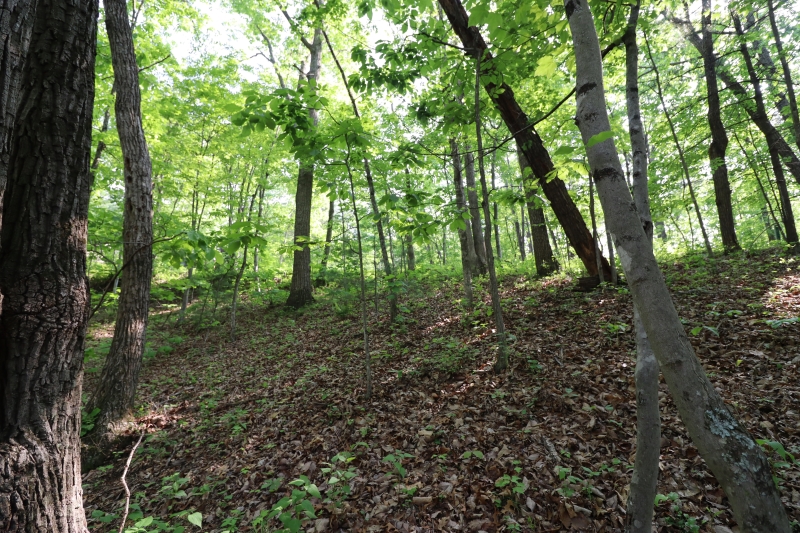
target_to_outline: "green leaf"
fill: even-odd
[[[534,75],[538,77],[551,77],[555,72],[557,68],[557,64],[553,56],[545,56],[539,59]]]
[[[198,512],[196,512],[187,516],[187,520],[192,524],[198,527],[202,527],[202,513]]]
[[[149,516],[135,523],[135,527],[142,528],[149,526],[153,521],[153,517]]]
[[[609,130],[607,131],[601,132],[591,137],[586,144],[587,149],[592,147],[597,144],[607,140],[613,137],[613,132]]]
[[[574,152],[575,148],[571,146],[561,146],[555,151],[553,155],[566,155],[570,154]]]

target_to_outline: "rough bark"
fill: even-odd
[[[2,75],[2,143],[0,147],[5,196],[0,237],[0,292],[3,298],[0,313],[0,532],[83,533],[87,527],[82,505],[80,465],[81,390],[85,331],[90,302],[85,263],[90,176],[92,117],[94,98],[94,67],[98,2],[43,1],[0,4],[0,21],[3,62]]]
[[[313,193],[314,167],[313,161],[302,161],[299,166],[297,188],[295,198],[294,243],[292,278],[286,305],[295,308],[299,308],[314,301],[311,271],[311,250],[309,245],[310,237],[311,213]],[[314,32],[313,41],[308,46],[310,55],[309,68],[306,77],[309,84],[314,83],[319,79],[321,65],[322,43],[322,30],[318,27]],[[313,108],[309,108],[309,116],[315,128],[319,121],[318,111]]]
[[[708,113],[708,121],[712,139],[708,149],[709,161],[712,171],[712,179],[714,184],[715,198],[723,247],[726,252],[740,249],[735,230],[728,171],[725,157],[729,140],[722,120],[718,82],[716,74],[717,57],[715,52],[712,33],[711,0],[702,0],[701,38],[701,52],[707,91]]]
[[[660,452],[659,373],[658,365],[638,310],[634,305],[634,326],[636,337],[637,358],[635,374],[636,398],[636,424],[637,432],[636,453],[626,509],[626,533],[651,533],[654,508],[653,503],[657,494],[658,466]],[[642,227],[647,239],[652,243],[654,226],[649,205],[647,145],[639,98],[637,29],[640,6],[639,2],[632,6],[623,40],[626,52],[626,102],[632,158],[631,168],[633,201]]]
[[[145,345],[152,271],[152,219],[153,215],[151,163],[141,119],[141,99],[137,66],[132,33],[125,0],[104,0],[107,33],[109,38],[116,87],[115,118],[124,164],[123,174],[125,186],[123,216],[123,262],[124,266],[113,339],[97,387],[88,407],[89,411],[100,409],[90,441],[102,445],[101,441],[108,441],[115,428],[133,409]]]
[[[558,263],[554,256],[549,241],[543,208],[536,198],[536,185],[529,177],[531,173],[523,152],[517,150],[518,159],[525,189],[526,205],[530,221],[532,243],[537,275],[544,277],[558,270]]]
[[[770,465],[764,453],[743,426],[735,419],[706,375],[687,337],[654,256],[652,247],[637,216],[613,139],[607,139],[586,149],[592,173],[597,181],[598,192],[628,280],[632,296],[653,349],[682,420],[699,452],[727,495],[736,520],[745,533],[789,533],[790,526],[772,477]],[[597,35],[590,10],[584,0],[566,0],[565,7],[574,43],[577,77],[576,88],[577,112],[575,118],[585,145],[596,135],[610,130],[603,84],[602,63]]]
[[[552,174],[554,167],[548,152],[533,125],[516,100],[512,88],[505,83],[496,84],[494,80],[502,79],[502,73],[498,72],[486,43],[477,28],[468,26],[468,16],[460,0],[438,0],[453,29],[461,41],[467,54],[474,59],[480,57],[483,63],[482,70],[484,74],[481,81],[486,92],[492,100],[520,149],[525,155],[531,166],[532,171],[564,231],[567,238],[590,275],[597,275],[595,247],[592,237],[577,207],[569,194],[563,181]],[[608,273],[609,264],[602,258],[603,269]]]
[[[465,229],[459,227],[458,232],[461,254],[465,296],[467,307],[471,309],[473,304],[472,277],[477,260],[474,250],[474,243],[471,237],[471,230],[469,216],[466,219],[462,218],[465,224]],[[450,145],[454,171],[454,180],[456,207],[459,214],[462,215],[466,212],[466,202],[464,196],[460,157],[457,144],[454,139],[450,139]]]
[[[789,193],[779,154],[776,145],[768,143],[768,149],[775,179],[781,202],[783,219],[787,242],[797,249],[798,237]],[[756,113],[766,115],[766,107],[764,101],[759,78],[755,70],[751,55],[744,38],[745,34],[739,16],[732,12],[732,18],[736,32],[740,39],[740,51],[743,57],[753,90],[756,107]]]
[[[477,267],[479,275],[485,275],[488,271],[488,265],[486,253],[486,249],[482,227],[481,212],[475,178],[475,161],[469,145],[465,145],[464,164],[467,201],[471,219],[471,229],[475,252],[477,259]]]

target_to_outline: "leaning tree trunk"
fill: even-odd
[[[708,119],[711,135],[711,142],[708,149],[709,160],[712,171],[712,177],[723,248],[727,252],[740,249],[735,230],[728,171],[725,157],[729,140],[722,119],[718,83],[716,72],[717,57],[714,51],[712,31],[711,6],[711,0],[702,0],[702,10],[701,29],[702,41],[701,54],[703,61],[707,92],[708,112]]]
[[[774,4],[773,0],[767,0],[768,13],[773,36],[782,68],[789,104],[789,108],[792,120],[792,127],[795,138],[795,142],[800,150],[800,115],[790,69],[775,16]]]
[[[454,139],[450,139],[450,145],[454,171],[454,179],[456,208],[463,221],[465,226],[463,230],[459,224],[458,232],[461,254],[465,296],[467,306],[470,310],[473,305],[473,301],[472,278],[477,260],[474,250],[474,242],[471,238],[471,232],[469,216],[464,217],[467,211],[463,188],[460,157],[457,144]]]
[[[652,349],[638,309],[634,306],[634,326],[636,337],[637,359],[635,373],[636,399],[636,427],[637,431],[636,452],[625,516],[625,533],[651,533],[655,498],[657,493],[658,468],[660,451],[659,374],[658,363]],[[648,181],[648,151],[639,98],[638,69],[638,47],[636,33],[641,2],[637,2],[631,9],[627,28],[622,40],[626,50],[626,102],[632,158],[633,199],[640,222],[646,237],[652,245],[653,235],[653,225],[649,202]]]
[[[504,83],[494,83],[503,78],[496,65],[486,43],[477,28],[468,26],[468,15],[460,0],[439,0],[440,5],[445,13],[453,29],[463,44],[465,53],[474,59],[481,58],[484,74],[482,78],[483,86],[497,108],[509,130],[513,134],[519,148],[525,155],[531,166],[532,171],[564,231],[569,242],[575,250],[590,275],[597,275],[596,251],[593,239],[580,212],[569,194],[563,181],[553,174],[555,169],[549,154],[533,125],[516,100],[512,88]],[[609,264],[605,258],[600,258],[606,278],[610,276]]]
[[[532,173],[523,153],[518,149],[517,153],[525,191],[525,196],[531,227],[531,235],[537,275],[544,277],[558,270],[558,263],[554,257],[549,241],[543,208],[537,201],[536,194],[535,185],[528,177]]]
[[[673,303],[655,258],[652,247],[632,206],[633,201],[624,176],[613,139],[608,139],[586,148],[592,173],[597,181],[598,192],[626,274],[633,299],[678,411],[695,445],[727,495],[735,518],[745,533],[789,533],[790,526],[777,489],[772,479],[771,468],[766,456],[747,431],[733,416],[706,375],[691,345]],[[576,61],[577,112],[576,119],[585,146],[595,136],[611,130],[603,87],[602,63],[596,30],[588,5],[583,0],[566,0],[565,8],[572,34]]]
[[[472,236],[477,260],[477,267],[480,275],[485,275],[488,271],[487,255],[484,236],[482,229],[482,223],[478,195],[475,178],[475,159],[471,152],[471,146],[465,145],[464,164],[467,200],[471,221]]]
[[[784,225],[786,232],[787,242],[796,250],[798,246],[798,237],[794,219],[791,201],[783,170],[779,153],[775,145],[768,145],[771,162],[781,201]],[[732,11],[732,18],[736,32],[740,39],[740,48],[755,95],[756,113],[766,115],[766,107],[764,101],[759,78],[755,70],[751,55],[745,39],[744,31],[739,17]]]
[[[299,308],[314,301],[312,292],[310,235],[314,172],[314,161],[307,160],[300,163],[295,201],[294,239],[293,266],[290,290],[286,305],[290,307]],[[309,85],[318,80],[321,67],[322,39],[322,29],[316,28],[314,34],[313,42],[309,44],[310,59],[309,68],[306,77]],[[309,107],[309,116],[314,128],[319,122],[318,110]]]
[[[97,1],[73,2],[46,0],[35,3],[24,1],[0,4],[0,56],[2,60],[2,122],[0,128],[1,189],[5,194],[0,236],[0,293],[3,297],[0,312],[0,532],[83,533],[87,529],[83,510],[80,463],[81,392],[85,331],[90,303],[85,263],[90,179],[92,117],[94,98],[94,68],[98,6]]]
[[[123,256],[123,274],[113,339],[97,388],[89,404],[88,410],[100,409],[90,441],[102,447],[110,441],[117,425],[133,408],[145,344],[152,270],[152,200],[151,163],[142,125],[139,80],[132,33],[125,0],[104,0],[105,17],[115,77],[116,96],[115,109],[116,123],[124,161]]]

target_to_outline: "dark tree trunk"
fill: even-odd
[[[790,69],[775,16],[774,4],[773,0],[767,0],[768,11],[771,27],[783,73],[788,99],[789,108],[792,120],[792,126],[796,144],[800,149],[800,113],[798,113],[798,106]]]
[[[525,240],[524,232],[522,229],[519,222],[515,217],[514,223],[515,231],[520,254],[520,258],[523,263],[526,259]]]
[[[708,152],[715,192],[715,198],[723,246],[726,252],[740,249],[736,234],[731,199],[731,190],[728,177],[728,171],[725,157],[729,140],[721,116],[720,100],[716,70],[717,59],[714,49],[712,31],[711,8],[711,0],[702,0],[702,12],[701,27],[702,41],[701,54],[703,61],[707,91],[708,111],[708,119],[712,140],[709,146]]]
[[[85,332],[90,300],[85,268],[94,83],[94,67],[98,2],[45,1],[0,4],[0,44],[3,116],[0,156],[5,197],[0,238],[0,293],[3,297],[0,315],[0,532],[82,533],[87,530],[82,504],[80,465],[81,390]]]
[[[499,225],[498,222],[499,217],[498,213],[499,209],[497,202],[492,202],[493,218],[493,223],[496,254],[498,260],[502,260],[502,253],[500,243]],[[496,189],[496,167],[497,145],[493,146],[491,166],[491,184],[493,191]]]
[[[784,226],[786,231],[787,242],[797,249],[798,237],[790,197],[777,147],[773,144],[768,144],[768,148],[775,178],[779,193],[781,202]],[[740,39],[740,51],[743,57],[754,92],[757,114],[766,116],[766,109],[759,79],[755,70],[750,52],[744,39],[744,31],[740,19],[736,14],[732,12],[732,17],[736,32]]]
[[[407,259],[407,270],[412,271],[416,269],[416,259],[415,252],[413,244],[413,237],[411,233],[409,233],[404,236],[405,242],[405,248]]]
[[[554,167],[549,155],[533,125],[516,100],[512,88],[505,83],[497,84],[492,80],[502,79],[502,75],[498,71],[487,45],[477,28],[468,26],[468,16],[460,0],[438,0],[453,29],[460,39],[467,54],[474,58],[481,57],[484,75],[482,79],[484,88],[492,100],[509,130],[514,136],[518,146],[531,164],[533,174],[538,181],[569,241],[583,263],[590,275],[597,275],[597,262],[594,242],[584,220],[561,179],[552,175]],[[607,278],[610,274],[609,265],[605,258],[600,258]]]
[[[467,212],[465,196],[464,196],[460,157],[457,144],[454,139],[450,139],[450,145],[454,171],[454,180],[456,207],[465,225],[463,229],[459,226],[458,232],[461,254],[465,296],[468,308],[472,307],[473,300],[472,283],[472,278],[477,260],[474,250],[474,243],[471,237],[471,226],[469,216],[463,217]]]
[[[311,252],[309,244],[310,238],[311,213],[313,193],[314,165],[313,161],[304,161],[300,163],[295,201],[294,244],[292,277],[289,294],[286,305],[295,308],[299,308],[314,301],[311,273]],[[310,84],[318,79],[320,74],[322,46],[322,30],[317,28],[314,33],[313,43],[309,43],[310,60],[308,72],[306,78]],[[318,124],[319,119],[317,109],[309,108],[309,116],[314,127]]]
[[[482,228],[482,223],[478,195],[475,178],[475,159],[471,152],[471,147],[467,144],[465,147],[464,162],[466,182],[466,192],[471,220],[471,225],[472,235],[477,262],[478,273],[481,275],[487,274],[488,268],[484,235]]]
[[[88,410],[100,409],[91,441],[108,441],[116,426],[133,408],[145,344],[152,270],[152,200],[151,163],[142,125],[139,80],[132,33],[125,0],[104,0],[105,17],[115,77],[116,98],[115,107],[116,124],[124,161],[123,260],[124,269],[113,340],[96,390],[89,404]]]
[[[326,284],[326,280],[327,264],[329,259],[331,248],[335,206],[334,200],[330,199],[329,202],[328,217],[326,227],[326,237],[320,271],[316,282],[318,286],[322,286]],[[254,259],[254,265],[257,272],[257,255]]]
[[[558,270],[558,265],[549,242],[546,223],[542,206],[537,204],[535,182],[529,178],[531,171],[523,153],[517,150],[520,168],[523,178],[523,183],[525,187],[526,204],[531,226],[531,238],[537,273],[540,276],[544,277]],[[531,186],[535,188],[527,188]]]

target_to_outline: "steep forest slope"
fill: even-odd
[[[586,293],[572,291],[573,281],[562,277],[533,282],[523,276],[506,276],[501,287],[506,326],[513,336],[510,371],[496,376],[490,367],[494,352],[488,299],[467,319],[459,307],[460,281],[431,275],[409,281],[401,302],[401,323],[391,330],[385,313],[370,315],[375,392],[371,401],[363,401],[363,342],[358,314],[320,291],[317,304],[298,312],[243,303],[237,340],[231,344],[225,324],[199,331],[190,319],[177,327],[167,315],[153,314],[152,348],[142,374],[138,428],[145,433],[126,474],[133,506],[128,525],[146,524],[145,530],[173,531],[175,526],[201,531],[187,520],[190,513],[202,513],[203,531],[273,531],[281,527],[311,531],[621,531],[635,442],[634,365],[631,300],[623,286]],[[753,256],[740,254],[712,260],[692,256],[662,266],[688,333],[709,375],[736,415],[769,451],[791,520],[800,520],[800,447],[798,366],[800,362],[800,274],[797,260],[768,252]],[[729,531],[731,516],[722,493],[690,442],[662,383],[662,459],[656,515],[660,531]],[[84,475],[85,506],[94,532],[117,531],[126,495],[120,479],[137,433],[112,463]],[[103,361],[95,356],[112,331],[108,325],[95,325],[87,362],[87,388],[90,392]],[[268,518],[278,502],[284,511]]]

